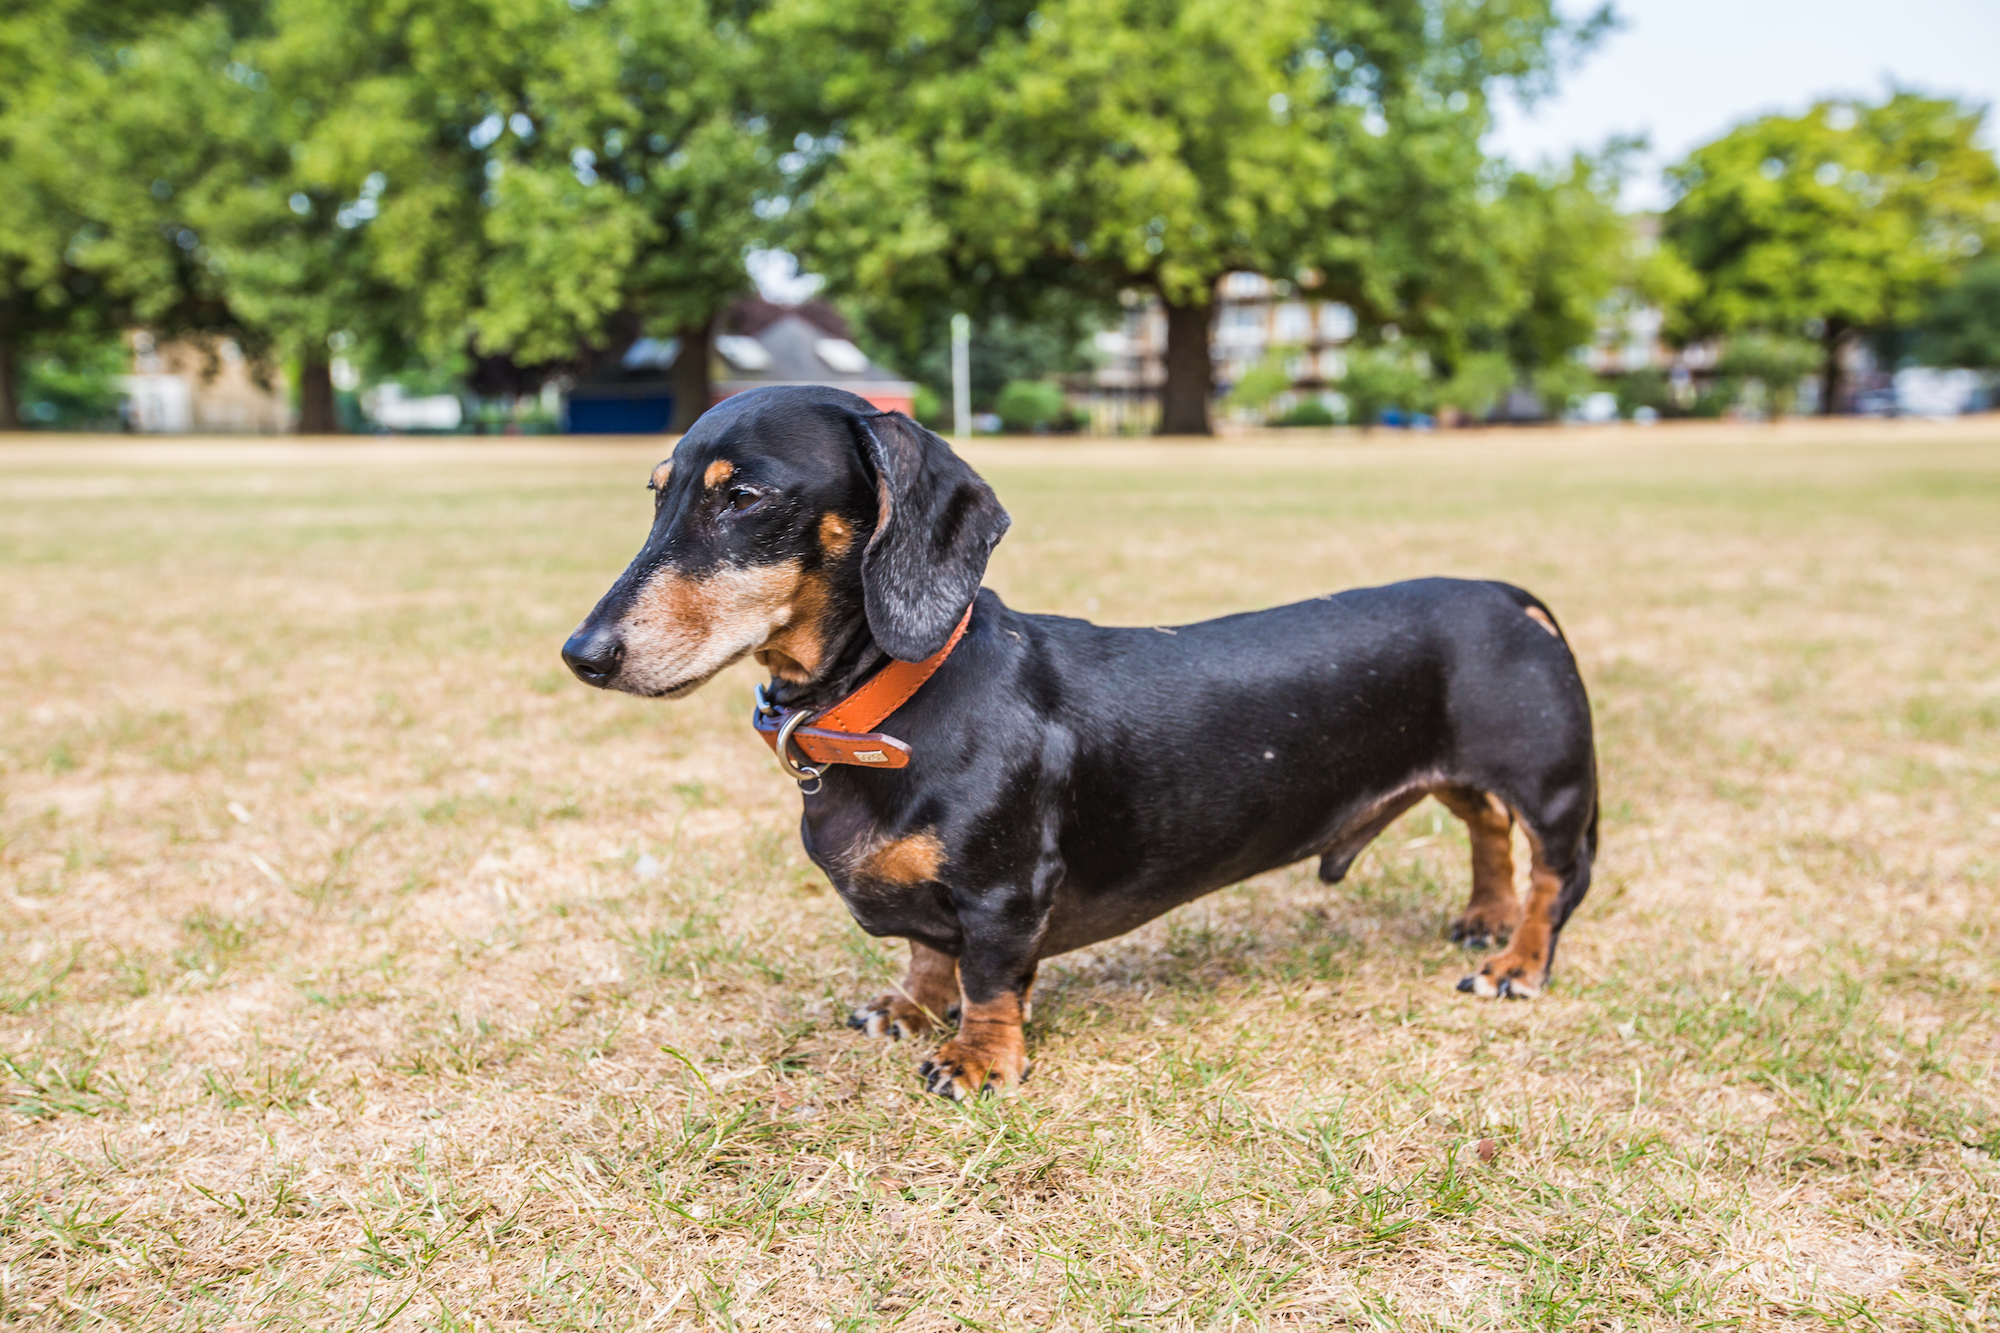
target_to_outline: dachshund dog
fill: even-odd
[[[920,1066],[929,1090],[956,1098],[1019,1082],[1029,1068],[1022,1027],[1039,961],[1116,936],[1203,894],[1314,855],[1324,882],[1338,883],[1359,853],[1398,816],[1428,794],[1467,824],[1473,887],[1451,937],[1504,947],[1458,987],[1477,996],[1532,998],[1547,982],[1559,932],[1588,889],[1596,846],[1598,798],[1591,712],[1573,655],[1551,613],[1534,597],[1505,583],[1426,578],[1173,628],[1116,628],[1011,610],[980,581],[1009,519],[989,486],[934,433],[831,387],[767,387],[729,398],[702,417],[651,475],[655,517],[642,550],[563,647],[563,659],[585,683],[645,696],[680,698],[747,655],[771,673],[754,722],[805,792],[801,840],[865,931],[910,941],[909,969],[900,987],[860,1006],[849,1022],[873,1036],[916,1037],[956,1019],[959,1029]],[[1511,830],[1520,821],[1533,857],[1525,903],[1514,887]]]

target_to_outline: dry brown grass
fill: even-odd
[[[869,1044],[837,1019],[893,972],[896,951],[861,934],[795,844],[796,798],[746,724],[747,669],[671,706],[587,691],[564,674],[555,647],[639,544],[658,445],[11,443],[0,463],[0,1324],[68,1328],[811,1328],[1992,1326],[2000,1287],[2000,424],[1159,445],[989,445],[971,451],[1017,517],[989,579],[1015,605],[1131,623],[1178,621],[1396,577],[1448,571],[1524,582],[1563,616],[1598,705],[1607,803],[1601,869],[1543,1000],[1496,1006],[1454,992],[1464,961],[1439,935],[1468,878],[1457,822],[1420,806],[1331,890],[1300,869],[1263,877],[1044,970],[1024,1094],[963,1107],[919,1095],[914,1049]]]

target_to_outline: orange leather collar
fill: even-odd
[[[851,695],[822,712],[811,726],[797,725],[790,731],[790,744],[813,765],[844,764],[881,768],[902,768],[910,762],[911,752],[905,742],[873,730],[911,698],[953,652],[969,626],[973,610],[970,605],[943,648],[920,663],[892,660]],[[795,712],[769,703],[761,686],[752,724],[776,754],[781,731]]]

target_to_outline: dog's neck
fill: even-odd
[[[892,659],[870,634],[859,586],[850,595],[837,596],[823,618],[825,650],[816,668],[804,682],[784,679],[775,672],[765,694],[775,703],[789,710],[825,711],[849,696]]]

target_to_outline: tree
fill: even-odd
[[[774,234],[786,207],[776,147],[748,92],[759,57],[727,2],[590,6],[561,0],[467,0],[479,21],[439,25],[437,52],[419,62],[426,82],[451,88],[487,187],[482,197],[483,272],[470,323],[476,349],[530,365],[567,366],[593,352],[614,353],[639,334],[675,338],[676,429],[685,429],[710,404],[710,349],[715,322],[731,300],[751,288],[743,257]]]
[[[77,71],[114,64],[119,46],[154,24],[174,18],[187,5],[126,0],[46,0],[0,12],[0,431],[20,423],[22,358],[34,350],[60,343],[67,352],[94,334],[101,336],[118,321],[124,295],[78,263],[78,243],[90,237],[90,221],[71,196],[69,164],[46,152],[43,114],[48,101]]]
[[[1635,281],[1633,224],[1617,209],[1616,190],[1621,157],[1629,145],[1614,144],[1601,159],[1578,154],[1562,170],[1510,172],[1488,216],[1499,258],[1501,296],[1470,316],[1473,342],[1505,353],[1524,379],[1567,359],[1593,340],[1609,298]]]
[[[1004,386],[1014,381],[1040,381],[1087,371],[1095,364],[1089,347],[1095,312],[1088,303],[1069,299],[1060,289],[1037,300],[1032,319],[993,313],[975,322],[970,332],[970,395],[973,411],[992,411]],[[938,306],[917,312],[850,298],[842,310],[856,327],[856,339],[881,363],[898,367],[934,394],[942,406],[952,398],[949,311]]]
[[[1917,321],[1915,355],[1923,364],[2000,370],[2000,254],[1986,256],[1965,269],[1956,281],[1935,294]]]
[[[1208,335],[1216,281],[1234,269],[1287,273],[1306,266],[1325,276],[1324,294],[1415,330],[1450,322],[1454,287],[1483,280],[1483,242],[1471,222],[1489,86],[1496,80],[1543,77],[1565,39],[1591,34],[1595,22],[1567,28],[1545,0],[1278,0],[1250,7],[1217,0],[1017,0],[969,6],[962,0],[775,0],[758,27],[785,54],[781,68],[797,89],[790,115],[804,133],[839,131],[821,174],[803,177],[810,224],[798,234],[807,259],[841,288],[914,308],[979,308],[1047,286],[1107,301],[1124,287],[1154,291],[1164,303],[1168,326],[1162,432],[1207,433],[1212,373]]]
[[[1668,173],[1677,197],[1663,218],[1663,237],[1698,279],[1696,290],[1673,312],[1678,336],[1699,337],[1750,330],[1814,338],[1822,355],[1821,411],[1835,412],[1843,397],[1841,356],[1856,337],[1909,322],[1966,260],[2000,240],[2000,167],[1978,141],[1984,110],[1899,91],[1879,105],[1827,100],[1799,117],[1769,116],[1739,127],[1695,152]]]
[[[726,18],[702,5],[574,6],[563,0],[272,0],[235,15],[213,8],[157,31],[74,83],[43,117],[86,213],[103,220],[82,252],[86,262],[139,293],[138,316],[169,331],[175,272],[211,296],[246,346],[298,366],[302,431],[333,429],[332,352],[385,367],[464,358],[520,389],[620,350],[641,332],[681,337],[681,425],[708,405],[708,329],[725,303],[748,286],[742,251],[767,224],[755,210],[776,175],[763,127],[735,95],[748,49]]]
[[[1368,429],[1378,424],[1386,412],[1394,408],[1410,414],[1428,409],[1432,395],[1431,368],[1422,352],[1403,341],[1384,345],[1351,347],[1345,354],[1346,372],[1340,381],[1340,391],[1347,403],[1347,422]]]
[[[165,336],[228,332],[259,362],[276,357],[296,366],[302,432],[337,429],[329,367],[335,346],[398,343],[427,335],[426,316],[457,314],[474,255],[461,255],[469,209],[436,182],[437,136],[396,52],[399,39],[355,4],[334,12],[295,0],[232,12],[213,8],[155,27],[101,65],[81,67],[41,109],[38,129],[46,154],[67,164],[65,189],[89,221],[72,248],[78,263],[131,295],[130,316]],[[398,243],[427,250],[423,286],[400,281],[391,258]],[[442,163],[448,184],[453,156],[446,146]]]

